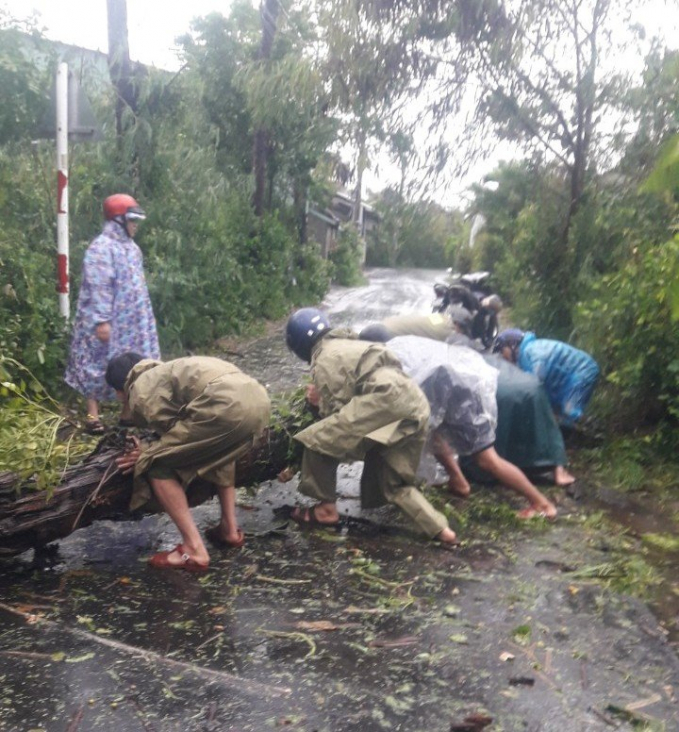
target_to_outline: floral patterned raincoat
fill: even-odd
[[[65,375],[66,382],[84,396],[99,401],[114,400],[114,391],[105,383],[104,374],[109,359],[126,351],[134,351],[146,358],[159,359],[160,355],[155,319],[144,275],[142,253],[136,243],[129,237],[125,228],[114,221],[107,221],[102,232],[88,247],[83,264],[82,279],[72,337],[69,362]],[[111,326],[111,337],[109,343],[102,343],[95,334],[96,325],[108,322]]]

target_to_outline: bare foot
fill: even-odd
[[[517,512],[517,517],[521,519],[544,518],[550,521],[555,520],[557,515],[557,509],[551,502],[545,503],[547,504],[536,506],[531,506]]]
[[[455,545],[459,544],[459,540],[458,540],[454,531],[449,528],[444,528],[436,537],[436,539],[445,544],[451,545]]]
[[[449,490],[458,496],[466,499],[470,494],[470,485],[462,475],[459,475],[453,475],[449,477],[448,484]]]
[[[576,477],[567,471],[564,466],[556,466],[554,473],[554,478],[556,486],[566,486],[570,485],[576,481]]]

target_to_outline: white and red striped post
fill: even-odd
[[[57,229],[58,273],[57,291],[59,295],[59,307],[60,313],[65,319],[69,318],[70,311],[69,292],[69,225],[68,202],[68,64],[60,63],[57,70],[56,85],[56,134],[57,156]]]

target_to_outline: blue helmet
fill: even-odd
[[[522,330],[515,328],[503,330],[497,337],[494,342],[492,352],[497,353],[507,346],[513,349],[519,346],[523,339],[525,334]]]
[[[330,329],[330,324],[326,315],[316,308],[303,308],[294,313],[289,319],[286,328],[286,342],[289,349],[303,360],[310,362],[312,348],[318,339]]]

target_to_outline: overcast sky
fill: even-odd
[[[192,18],[201,17],[213,12],[228,14],[232,0],[127,0],[130,55],[136,60],[171,70],[177,69],[179,65],[173,49],[175,38],[188,31]],[[107,17],[106,0],[0,0],[0,7],[5,7],[14,18],[27,18],[34,12],[38,14],[38,24],[48,38],[91,49],[107,52]]]
[[[192,19],[216,12],[227,14],[232,0],[127,0],[131,56],[138,61],[175,70],[178,66],[174,50],[174,38],[188,31]],[[107,52],[106,0],[0,0],[0,7],[5,7],[14,18],[26,18],[34,12],[38,14],[39,23],[48,38]],[[649,34],[662,34],[669,46],[675,48],[679,47],[679,0],[647,0],[638,15],[638,21],[647,28]]]
[[[130,54],[133,59],[170,70],[179,69],[179,62],[173,46],[175,39],[190,29],[191,19],[215,12],[228,14],[232,0],[133,0],[127,0]],[[38,26],[48,38],[91,49],[107,52],[107,19],[106,0],[0,0],[0,8],[6,9],[12,17],[22,19],[37,13]],[[645,26],[648,36],[661,35],[669,48],[679,48],[679,0],[646,0],[637,16],[639,24]],[[377,190],[397,174],[385,162],[378,176],[368,175],[367,184]],[[641,70],[644,59],[631,55],[627,60],[631,67]],[[470,184],[469,179],[458,182],[460,192]],[[477,169],[472,177],[477,179],[486,171]],[[495,160],[486,162],[489,171],[495,164]]]

